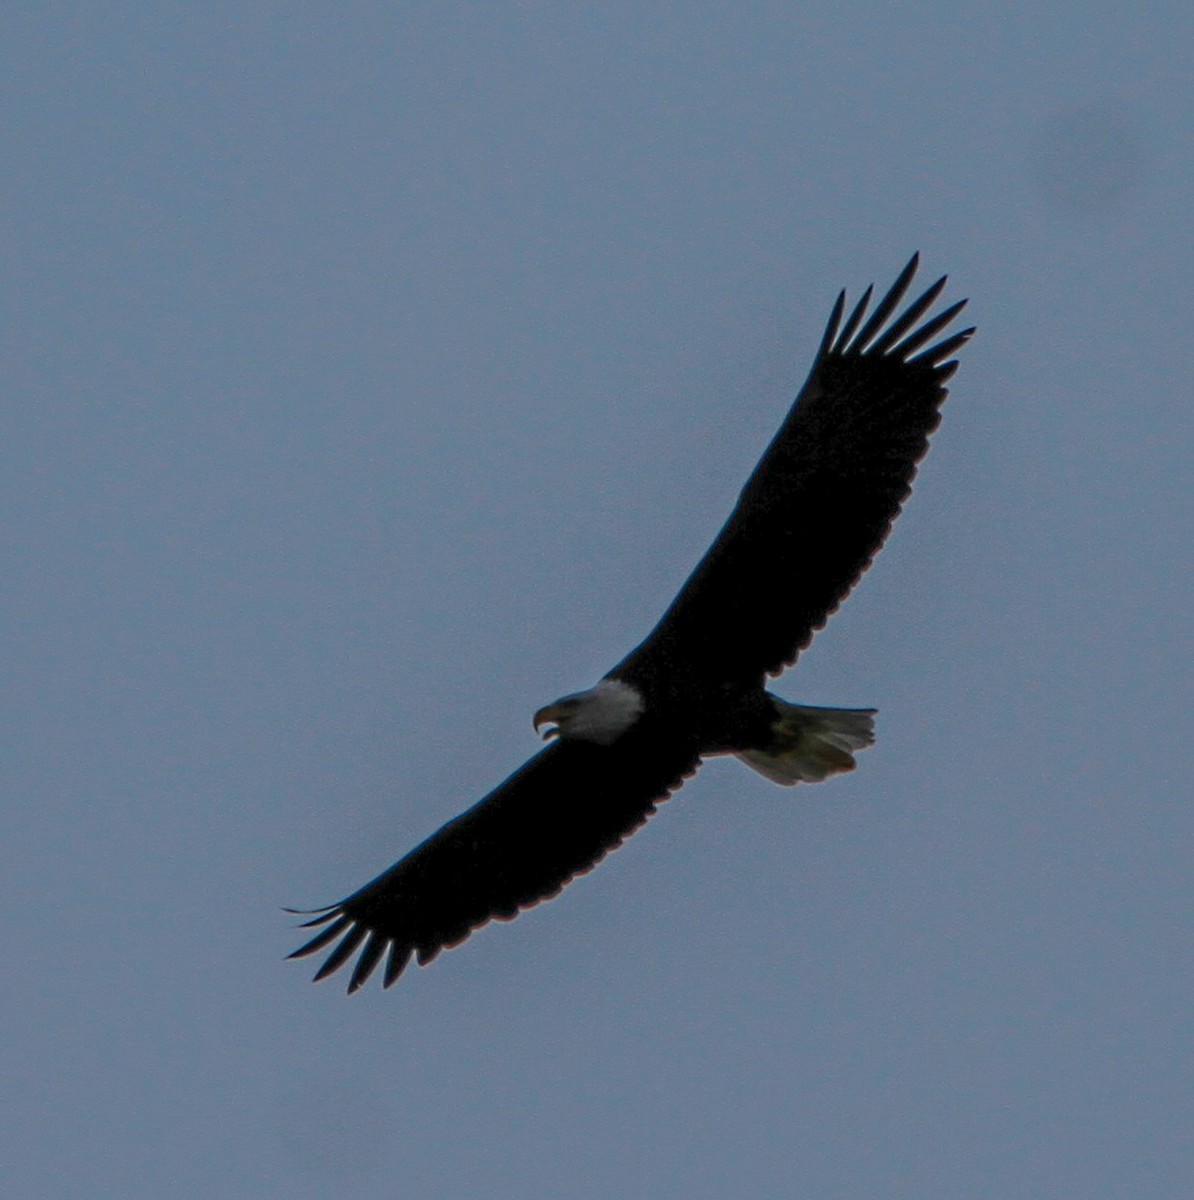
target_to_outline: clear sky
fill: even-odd
[[[342,1196],[887,1200],[1184,1200],[1194,1193],[1191,911],[1191,395],[1194,9],[1187,3],[546,3],[13,3],[0,19],[4,684],[0,1184],[6,1197],[303,1200]],[[712,764],[625,847],[556,900],[381,989],[345,998],[343,977],[313,988],[282,905],[326,904],[355,888],[505,776],[537,747],[529,716],[542,703],[591,683],[646,632],[710,539],[802,380],[837,289],[888,283],[915,248],[979,324],[908,510],[869,576],[778,691],[812,703],[879,707],[879,740],[853,775],[813,788],[777,789],[732,761]]]

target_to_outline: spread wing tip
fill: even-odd
[[[395,983],[413,958],[421,966],[429,964],[444,950],[457,946],[486,921],[440,929],[422,943],[416,943],[362,923],[338,905],[328,910],[284,910],[302,915],[307,911],[317,911],[323,914],[312,921],[302,923],[299,928],[325,924],[312,938],[286,956],[287,960],[305,958],[332,947],[327,957],[311,979],[319,982],[337,972],[360,950],[347,985],[348,994],[354,994],[369,980],[384,957],[383,987],[388,989]],[[497,913],[498,919],[510,919],[521,910],[516,904],[508,913]]]
[[[348,982],[347,993],[351,994],[359,990],[372,975],[383,956],[387,955],[382,985],[387,989],[394,984],[410,960],[412,949],[382,932],[357,922],[338,905],[326,910],[284,910],[301,916],[312,911],[321,914],[315,920],[302,923],[299,927],[304,928],[327,924],[315,936],[286,956],[287,960],[303,958],[317,953],[340,939],[313,977],[313,982],[318,982],[337,972],[360,947],[360,952]]]
[[[909,287],[919,266],[918,251],[911,258],[894,282],[868,315],[868,308],[874,293],[873,283],[867,287],[843,324],[841,320],[845,301],[844,290],[836,301],[817,356],[818,363],[829,356],[863,355],[892,356],[904,362],[914,362],[936,366],[950,353],[961,346],[974,332],[973,326],[920,354],[915,353],[953,321],[968,303],[966,299],[956,302],[918,327],[917,323],[939,298],[948,281],[948,275],[941,276],[895,318],[891,319]]]

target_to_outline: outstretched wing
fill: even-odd
[[[336,971],[359,950],[347,990],[359,989],[386,954],[384,986],[393,984],[414,954],[422,966],[492,919],[511,920],[517,913],[557,894],[575,876],[588,871],[644,822],[699,764],[695,753],[632,734],[610,747],[583,742],[557,742],[539,753],[484,799],[449,823],[365,887],[304,924],[325,927],[289,958],[303,957],[336,943],[315,977],[316,981]]]
[[[946,285],[944,276],[892,320],[917,268],[915,256],[868,317],[869,287],[842,325],[846,293],[839,294],[809,377],[787,417],[746,484],[729,519],[652,634],[610,674],[631,681],[640,673],[653,676],[671,665],[706,679],[752,685],[792,664],[859,579],[882,544],[906,497],[947,393],[944,385],[958,367],[949,357],[971,337],[971,327],[924,348],[962,311],[964,300],[918,325]]]

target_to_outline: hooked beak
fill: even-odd
[[[533,726],[537,734],[543,725],[548,725],[547,729],[542,732],[542,739],[546,742],[559,735],[561,722],[568,711],[562,703],[556,702],[540,709],[533,715]]]

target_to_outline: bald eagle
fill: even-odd
[[[836,709],[793,704],[768,692],[764,683],[792,664],[870,565],[908,494],[957,365],[950,357],[975,331],[970,327],[933,342],[963,309],[963,299],[921,323],[946,285],[944,276],[892,320],[918,267],[915,255],[871,312],[869,286],[844,321],[845,291],[838,295],[806,383],[750,477],[724,527],[663,616],[644,641],[592,688],[566,696],[536,711],[532,724],[550,743],[498,787],[368,884],[333,906],[303,913],[317,933],[289,957],[299,958],[333,947],[314,978],[324,979],[357,954],[347,991],[357,991],[385,957],[384,987],[393,985],[413,956],[423,966],[492,919],[506,920],[554,895],[623,842],[711,755],[732,754],[777,784],[812,782],[855,768],[854,752],[873,744],[873,709]]]

